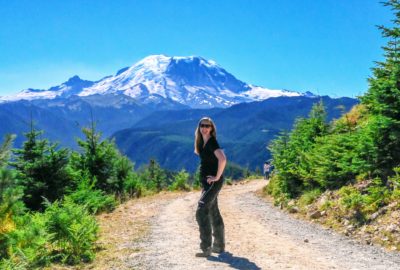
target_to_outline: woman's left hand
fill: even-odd
[[[215,182],[219,180],[220,179],[218,179],[214,176],[207,176],[207,183],[210,184],[213,182]]]

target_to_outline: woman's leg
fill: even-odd
[[[199,202],[198,207],[196,213],[196,219],[199,226],[200,237],[201,243],[200,241],[200,246],[201,250],[206,251],[211,245],[212,240],[211,236],[212,232],[211,223],[209,215],[209,209]],[[203,197],[206,191],[204,190],[203,189],[202,196]]]
[[[221,180],[213,183],[207,190],[203,190],[202,194],[198,203],[198,207],[196,213],[196,219],[198,223],[199,227],[201,244],[200,242],[200,248],[204,251],[211,248],[212,240],[212,234],[211,223],[210,210],[211,206],[217,197],[218,194],[222,187],[223,182],[221,178]]]
[[[210,210],[211,223],[213,232],[214,240],[212,250],[215,252],[220,253],[224,251],[225,249],[224,225],[224,223],[218,207],[218,198],[216,198],[212,204]]]

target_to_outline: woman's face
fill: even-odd
[[[200,126],[199,124],[201,134],[204,136],[206,135],[210,135],[210,134],[212,130],[212,126],[210,122],[206,121],[201,121]]]

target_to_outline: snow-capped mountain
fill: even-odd
[[[64,83],[46,90],[30,89],[24,90],[13,96],[0,97],[0,100],[9,101],[24,99],[30,100],[35,99],[53,99],[57,97],[69,97],[75,95],[82,96],[120,94],[129,96],[143,103],[158,103],[164,100],[168,100],[195,108],[227,107],[238,103],[256,101],[281,96],[300,96],[305,94],[284,90],[273,90],[248,84],[239,80],[220,66],[216,62],[199,57],[170,57],[163,55],[153,55],[145,58],[130,67],[124,68],[119,71],[113,76],[108,76],[96,82],[86,81],[75,76]]]

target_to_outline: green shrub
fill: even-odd
[[[400,200],[400,167],[395,167],[393,170],[395,174],[394,175],[394,176],[388,178],[388,184],[390,187],[392,191],[391,196],[392,200]]]
[[[230,178],[225,178],[225,184],[228,185],[232,185],[233,183],[232,179]]]
[[[189,175],[185,170],[181,170],[176,176],[175,175],[174,182],[170,185],[169,190],[173,191],[176,190],[180,190],[189,191],[190,189],[190,187],[188,183]]]
[[[48,244],[50,241],[51,235],[46,231],[45,224],[45,216],[41,213],[37,213],[33,214],[26,214],[16,218],[16,229],[7,234],[2,244],[2,248],[6,248],[5,260],[2,262],[7,267],[19,267],[28,266],[30,268],[48,265],[52,259],[48,248]]]
[[[141,174],[140,175],[140,181],[145,185],[146,189],[147,190],[151,192],[158,192],[167,187],[168,185],[167,174],[166,170],[162,169],[157,161],[153,159],[149,160],[149,164],[145,166]]]
[[[362,224],[366,221],[366,217],[364,209],[366,205],[366,201],[365,196],[362,195],[355,187],[351,186],[344,186],[337,192],[340,196],[339,203],[344,209],[343,210],[344,215],[350,218],[351,221],[356,225]]]
[[[25,209],[23,204],[20,200],[23,195],[22,188],[17,186],[16,183],[15,174],[11,171],[4,168],[0,168],[0,257],[2,252],[1,249],[1,243],[2,235],[14,229],[15,227],[14,217],[19,215],[23,213]]]
[[[0,269],[5,270],[24,270],[29,269],[28,267],[29,265],[25,262],[16,262],[12,259],[0,259]]]
[[[55,253],[62,263],[76,264],[82,261],[89,261],[93,260],[94,256],[95,242],[98,237],[98,225],[94,217],[89,214],[86,208],[73,202],[70,198],[67,198],[61,203],[57,201],[50,205],[48,207],[45,212],[46,220],[46,228],[51,236],[51,241]]]
[[[342,206],[346,209],[351,210],[362,210],[363,206],[365,205],[365,201],[363,196],[362,195],[355,187],[351,186],[345,186],[340,189],[338,193],[341,197],[339,201]]]
[[[375,212],[381,207],[389,203],[390,201],[391,194],[389,190],[383,183],[381,179],[377,178],[375,179],[374,179],[372,183],[367,189],[368,193],[365,196],[366,207],[366,211],[371,213]]]
[[[124,186],[124,192],[130,197],[141,197],[143,194],[145,190],[145,187],[140,178],[138,174],[134,172],[132,172],[126,179],[125,177]]]
[[[299,199],[299,205],[301,206],[305,206],[310,204],[314,202],[321,194],[322,193],[320,189],[312,189],[314,190],[305,191],[301,196]]]
[[[279,175],[277,174],[270,178],[269,184],[265,186],[264,191],[265,192],[270,195],[274,198],[274,203],[275,205],[284,204],[291,198],[291,196],[289,192],[287,192],[288,189],[287,186],[288,183]]]
[[[77,190],[66,196],[64,200],[70,200],[76,204],[85,206],[90,214],[96,214],[104,211],[109,212],[116,208],[116,204],[117,204],[113,195],[106,195],[103,190],[95,189],[95,185],[94,181],[90,181],[89,176],[84,176],[81,181],[78,185]]]

